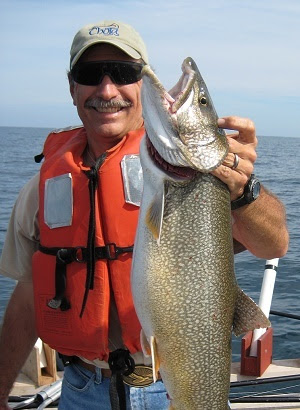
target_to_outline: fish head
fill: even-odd
[[[187,167],[202,172],[210,172],[219,166],[227,155],[228,149],[228,144],[225,132],[217,124],[218,117],[206,85],[193,59],[189,57],[182,62],[182,74],[178,82],[171,90],[167,92],[149,65],[144,66],[142,73],[143,82],[141,94],[145,126],[150,145],[163,160],[175,167]]]

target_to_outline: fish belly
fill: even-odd
[[[229,192],[226,186],[210,174],[198,173],[191,183],[181,186],[166,181],[165,207],[160,240],[160,244],[155,240],[145,224],[145,215],[148,204],[142,202],[135,246],[132,276],[132,288],[135,306],[140,321],[147,338],[154,337],[156,342],[161,374],[174,409],[227,409],[227,404],[229,389],[231,354],[231,333],[237,288],[234,272]]]

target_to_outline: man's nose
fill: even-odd
[[[102,78],[100,83],[97,86],[97,92],[102,98],[106,99],[110,99],[115,96],[119,94],[118,88],[109,75],[105,74]]]

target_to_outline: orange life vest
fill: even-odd
[[[140,325],[134,309],[130,286],[130,273],[132,253],[126,250],[134,243],[139,207],[125,202],[121,167],[120,162],[125,155],[138,154],[140,141],[144,133],[144,128],[129,133],[114,147],[107,152],[107,156],[98,171],[98,182],[95,192],[95,234],[88,245],[88,235],[90,231],[90,197],[88,172],[90,168],[83,166],[82,155],[88,141],[83,127],[50,134],[46,141],[43,152],[45,160],[41,168],[39,195],[39,208],[40,248],[33,256],[33,274],[36,320],[36,324],[39,336],[54,349],[63,354],[82,356],[91,360],[97,358],[107,361],[109,352],[108,339],[110,292],[113,292],[122,330],[122,337],[125,345],[132,354],[141,350],[139,338]],[[61,208],[71,206],[70,223],[49,227],[47,212],[48,202],[59,213]],[[71,199],[68,203],[68,196],[56,196],[56,189],[51,189],[51,198],[47,198],[47,185],[53,181],[54,185],[65,176],[68,182],[63,181],[63,186],[70,184]],[[57,282],[66,280],[65,287],[57,302]],[[94,264],[94,274],[87,285],[87,264]],[[90,255],[90,260],[82,262],[88,247],[96,250],[96,254]],[[59,251],[68,253],[64,263],[64,254]],[[65,278],[59,274],[65,270]],[[120,254],[116,254],[119,248]]]

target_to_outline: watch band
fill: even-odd
[[[235,210],[247,204],[248,204],[248,203],[244,195],[244,193],[242,196],[232,201],[231,202],[231,210]]]
[[[260,193],[260,183],[258,179],[256,178],[254,174],[251,174],[251,175],[246,185],[245,184],[243,195],[238,198],[232,201],[231,202],[231,210],[235,210],[243,206],[251,203],[255,201],[258,197]]]

